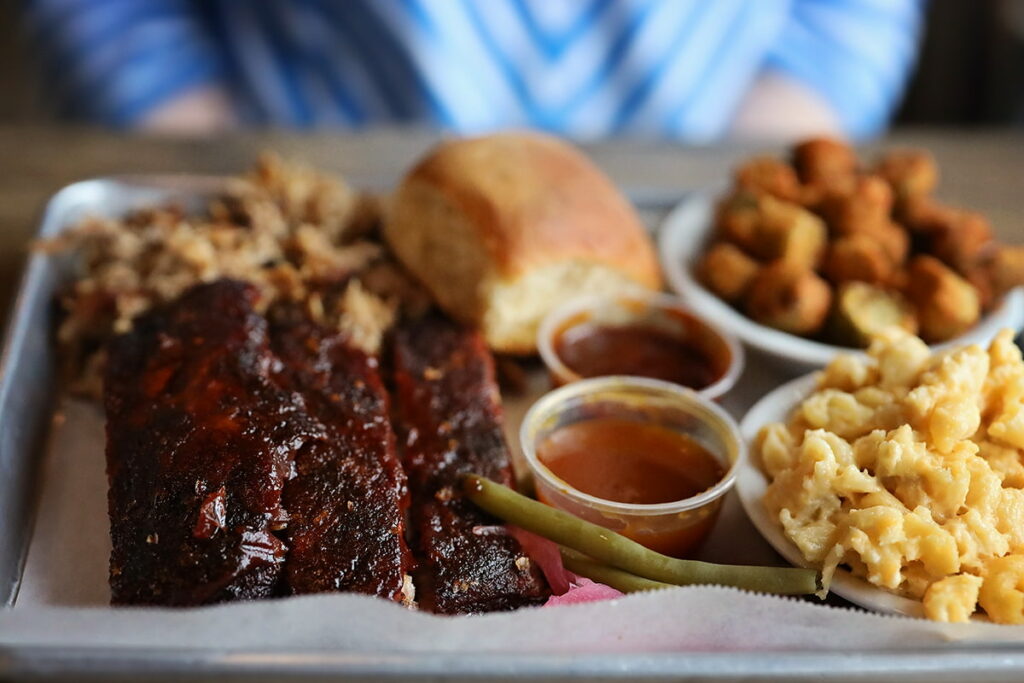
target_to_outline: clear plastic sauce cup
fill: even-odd
[[[577,381],[550,392],[532,406],[522,423],[520,436],[525,458],[532,472],[538,499],[552,506],[622,534],[654,550],[680,558],[694,551],[711,531],[724,498],[746,453],[735,422],[715,403],[673,383],[640,377],[610,376]],[[655,503],[628,503],[587,493],[555,474],[538,453],[553,438],[599,422],[661,435],[675,434],[682,443],[693,443],[716,461],[717,479],[706,488],[681,499]],[[574,453],[579,470],[591,489],[614,489],[621,482],[593,480],[603,471],[602,458],[630,454],[621,447],[597,441]],[[662,465],[689,467],[689,463],[664,461],[677,456],[672,448],[660,453],[632,453],[645,458],[656,454],[656,468]],[[618,473],[631,474],[628,462],[622,462]],[[651,487],[664,490],[665,481],[654,480]],[[637,439],[634,446],[641,448],[651,440]],[[594,469],[586,470],[588,457],[594,464]],[[633,491],[641,500],[645,491]],[[673,467],[664,469],[667,477]],[[606,448],[617,448],[612,455]]]
[[[730,335],[695,315],[677,298],[667,295],[642,293],[607,297],[583,297],[574,299],[555,309],[543,320],[538,332],[537,346],[554,385],[559,386],[594,376],[623,375],[643,376],[674,382],[692,389],[707,398],[717,399],[733,388],[743,369],[744,355],[741,345]]]

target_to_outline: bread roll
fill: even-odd
[[[547,312],[567,299],[582,294],[615,294],[636,288],[661,289],[661,276],[651,240],[632,208],[604,174],[576,149],[552,137],[530,133],[509,133],[440,143],[405,176],[388,210],[383,232],[397,258],[421,281],[441,307],[455,319],[480,327],[493,350],[526,355],[534,352],[537,327]]]

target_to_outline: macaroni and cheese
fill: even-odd
[[[1010,331],[1003,331],[986,350],[974,345],[935,354],[918,338],[894,329],[873,341],[867,356],[841,355],[823,371],[816,391],[797,407],[788,424],[772,423],[761,430],[757,444],[762,466],[770,481],[763,503],[807,560],[821,565],[827,584],[840,564],[879,587],[922,601],[926,617],[942,621],[965,621],[981,606],[993,622],[1024,624],[1024,362]]]

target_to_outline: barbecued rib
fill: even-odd
[[[411,584],[408,579],[411,559],[404,537],[408,496],[405,477],[399,462],[389,416],[389,399],[378,369],[377,359],[347,344],[345,336],[311,322],[294,309],[277,308],[271,315],[272,348],[283,362],[282,382],[302,394],[310,414],[325,425],[330,441],[305,447],[295,459],[295,477],[285,484],[284,505],[290,517],[285,537],[290,548],[285,568],[286,584],[291,593],[311,593],[327,591],[354,591],[399,600],[411,599]]]
[[[273,532],[287,521],[281,505],[282,490],[296,453],[305,445],[325,441],[323,427],[307,416],[301,398],[280,388],[271,377],[278,363],[269,350],[266,321],[252,310],[257,293],[251,285],[226,280],[194,287],[170,305],[139,317],[132,331],[113,340],[109,347],[105,383],[110,520],[113,546],[110,570],[113,603],[127,604],[187,605],[270,596],[278,585],[286,549]]]
[[[435,315],[402,325],[395,334],[394,369],[399,437],[412,497],[411,519],[414,551],[424,566],[416,578],[420,605],[440,613],[466,613],[505,610],[542,603],[549,591],[537,567],[526,557],[519,544],[497,520],[483,513],[460,494],[459,475],[472,472],[511,486],[513,482],[508,450],[503,436],[500,400],[494,377],[493,360],[481,336]]]

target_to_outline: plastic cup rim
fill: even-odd
[[[635,376],[616,375],[582,379],[555,389],[538,399],[528,410],[519,429],[521,450],[533,474],[561,493],[588,507],[609,512],[651,516],[684,512],[702,507],[724,496],[734,485],[739,471],[747,456],[747,450],[735,421],[717,404],[693,390],[668,381]],[[535,445],[529,432],[535,423],[545,418],[552,409],[569,398],[595,393],[612,387],[619,390],[635,388],[671,395],[682,403],[697,407],[709,413],[712,420],[718,422],[736,454],[723,476],[715,485],[694,496],[664,503],[648,504],[624,503],[594,496],[581,491],[556,475],[537,457]],[[706,416],[696,415],[707,423]]]
[[[745,356],[743,348],[736,337],[725,331],[718,325],[708,321],[679,298],[669,294],[633,292],[612,296],[586,295],[570,299],[554,309],[545,316],[538,329],[537,348],[544,364],[553,375],[568,383],[572,383],[594,378],[586,378],[569,368],[556,353],[553,340],[562,322],[574,315],[598,308],[603,305],[625,300],[638,302],[663,310],[675,310],[683,313],[695,320],[723,343],[730,353],[730,362],[724,373],[711,384],[700,389],[695,389],[674,383],[667,382],[693,392],[704,398],[711,399],[720,398],[735,386],[745,366]]]

